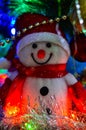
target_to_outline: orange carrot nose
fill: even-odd
[[[43,59],[45,56],[45,51],[41,49],[40,49],[37,54],[37,55],[39,59]]]

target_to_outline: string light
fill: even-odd
[[[80,7],[81,9],[80,5],[79,0],[76,0],[75,2],[76,10],[79,22],[81,26],[82,31],[85,35],[86,34],[86,30],[84,26],[84,21],[81,15],[81,12]]]
[[[14,35],[16,34],[16,29],[14,28],[11,29],[11,34]]]
[[[58,23],[59,22],[62,20],[64,20],[64,22],[67,18],[67,16],[65,15],[60,18],[58,17],[54,19],[50,19],[47,21],[45,21],[45,20],[40,23],[38,22],[33,25],[29,25],[27,28],[23,28],[20,32],[20,29],[17,33],[16,30],[17,29],[13,28],[11,30],[12,35],[11,38],[9,40],[9,42],[15,40],[16,40],[16,38],[21,36],[21,34],[26,32],[28,30],[34,29],[33,28],[41,25],[44,24],[56,22]],[[0,45],[3,45],[3,42],[0,41]]]

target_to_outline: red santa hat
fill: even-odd
[[[67,52],[68,56],[70,55],[70,51],[68,43],[65,38],[64,35],[59,28],[57,23],[58,19],[52,20],[54,19],[50,19],[45,16],[38,14],[24,13],[26,14],[21,15],[17,20],[16,24],[16,28],[17,34],[16,32],[17,37],[16,40],[17,46],[16,50],[17,48],[17,55],[19,54],[20,50],[24,48],[26,46],[32,43],[37,42],[39,42],[37,43],[44,41],[42,42],[46,41],[44,42],[50,42],[60,46],[61,47]]]

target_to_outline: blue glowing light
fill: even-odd
[[[15,18],[12,18],[11,21],[11,25],[15,25],[15,20],[16,22]]]

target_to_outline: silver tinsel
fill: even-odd
[[[55,97],[53,96],[51,96],[51,100],[48,103],[49,105],[46,111],[46,102],[41,100],[39,97],[39,100],[40,104],[39,108],[33,108],[35,109],[30,108],[30,104],[28,104],[28,113],[25,114],[17,117],[9,117],[11,118],[4,117],[2,121],[1,119],[0,126],[0,130],[86,130],[86,114],[80,113],[81,112],[72,111],[72,110],[69,112],[70,114],[69,118],[68,116],[60,116],[55,113],[50,111],[49,107],[51,106],[52,108],[53,104],[51,103],[55,103]],[[53,109],[56,108],[57,108],[58,104],[55,104]],[[26,126],[30,125],[29,126],[29,127]]]

